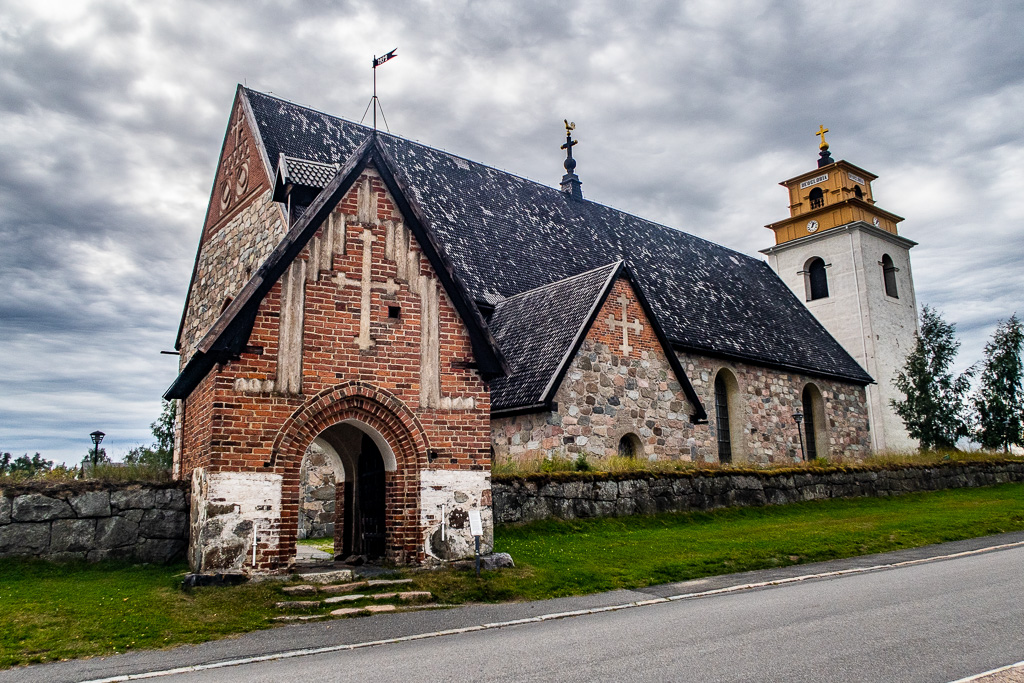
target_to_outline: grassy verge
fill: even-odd
[[[913,494],[893,498],[822,501],[775,507],[734,509],[711,512],[565,522],[550,521],[496,530],[496,549],[512,553],[517,569],[486,573],[479,581],[468,571],[406,572],[415,581],[408,589],[432,591],[441,603],[536,599],[587,593],[878,552],[1024,529],[1024,483]],[[273,603],[286,598],[275,583],[182,591],[177,587],[185,567],[55,565],[9,560],[0,564],[0,667],[28,663],[193,643],[267,627],[276,614]]]

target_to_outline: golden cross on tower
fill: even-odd
[[[823,125],[819,125],[819,130],[814,134],[820,136],[821,140],[819,147],[821,149],[827,149],[829,145],[825,140],[825,133],[829,132],[829,129],[825,128]]]

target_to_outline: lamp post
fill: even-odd
[[[804,453],[803,432],[801,426],[804,416],[800,411],[796,411],[792,416],[797,425],[800,444],[800,460],[805,460]]]
[[[102,441],[105,435],[102,431],[97,430],[89,434],[94,445],[94,449],[92,461],[93,471],[94,473],[99,459],[99,445]]]

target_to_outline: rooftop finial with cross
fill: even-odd
[[[817,165],[819,169],[833,163],[834,162],[829,151],[829,145],[825,140],[825,134],[830,130],[822,125],[819,125],[819,130],[814,134],[820,137],[821,141],[819,145],[819,157]]]
[[[560,147],[567,151],[567,158],[564,164],[564,166],[568,173],[573,173],[577,162],[573,159],[572,152],[572,147],[579,143],[578,141],[572,140],[572,132],[575,128],[575,123],[564,119],[566,131],[566,142]]]
[[[821,140],[820,142],[819,149],[828,149],[829,145],[825,140],[825,133],[829,133],[829,129],[825,128],[823,125],[819,125],[819,131],[816,132],[815,135],[819,136]]]
[[[575,199],[582,200],[582,195],[581,184],[574,171],[577,163],[572,154],[572,148],[579,142],[572,139],[572,132],[575,128],[575,123],[564,119],[566,134],[566,141],[560,148],[566,150],[567,156],[563,164],[566,172],[561,181],[561,190]]]

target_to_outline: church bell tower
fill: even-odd
[[[790,217],[766,226],[775,233],[775,245],[762,251],[779,277],[804,301],[811,312],[876,381],[866,389],[873,451],[913,451],[919,444],[908,436],[902,421],[888,404],[891,398],[903,398],[891,381],[914,346],[918,322],[909,251],[916,243],[898,234],[897,225],[904,219],[876,206],[871,183],[878,177],[843,160],[833,161],[824,135],[828,130],[822,126],[816,134],[821,138],[817,168],[779,183],[788,190]]]

